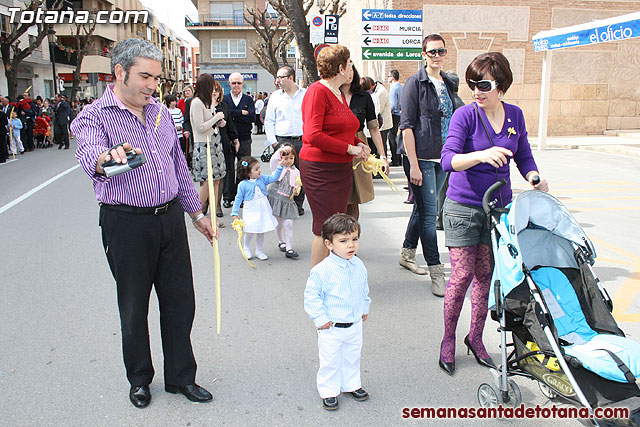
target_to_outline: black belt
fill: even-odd
[[[354,324],[352,323],[334,323],[334,325],[332,326],[339,328],[348,328],[352,326]]]
[[[298,141],[302,139],[302,136],[276,136],[276,139],[280,138],[281,139],[294,141]]]
[[[109,205],[111,204],[100,203],[100,206],[108,209],[125,212],[139,214],[146,214],[161,215],[167,213],[170,207],[177,199],[173,199],[167,203],[159,206],[153,207],[138,207],[126,205]]]

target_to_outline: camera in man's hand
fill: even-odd
[[[114,159],[110,159],[110,160],[103,163],[102,166],[104,173],[107,177],[111,177],[117,175],[130,171],[140,166],[146,162],[146,159],[143,153],[137,154],[133,149],[126,153],[127,163],[117,163]]]

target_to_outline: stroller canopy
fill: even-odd
[[[550,194],[533,190],[520,193],[509,206],[509,213],[502,214],[497,229],[500,235],[497,251],[498,255],[495,260],[494,279],[498,268],[501,281],[501,292],[504,297],[524,280],[522,269],[523,264],[529,269],[540,266],[579,268],[574,256],[574,244],[584,248],[594,260],[596,256],[592,243],[577,222],[562,203]],[[489,307],[495,306],[495,294],[492,283],[489,295]]]

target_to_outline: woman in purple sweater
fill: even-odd
[[[533,177],[539,175],[537,166],[532,155],[523,114],[517,106],[502,102],[501,98],[511,85],[513,79],[508,60],[500,52],[490,52],[477,56],[467,68],[465,77],[475,102],[457,109],[452,117],[446,143],[442,149],[441,164],[445,171],[451,172],[444,210],[445,245],[449,248],[451,267],[451,276],[446,288],[444,304],[444,336],[441,346],[439,366],[451,376],[455,370],[455,332],[466,292],[473,280],[471,296],[471,324],[469,333],[463,340],[480,365],[490,367],[495,366],[483,345],[482,336],[488,310],[487,303],[491,277],[491,252],[487,219],[482,207],[482,197],[487,188],[501,178],[506,179],[507,185],[493,195],[499,206],[504,206],[511,202],[512,194],[510,183],[510,162],[512,158],[521,174],[536,190],[548,191],[547,181],[542,178],[536,186],[532,184]]]

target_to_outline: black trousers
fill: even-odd
[[[391,151],[391,162],[398,165],[402,165],[402,160],[401,155],[397,153],[397,136],[400,119],[400,115],[392,115],[393,127],[390,129],[388,138],[389,140],[389,147]]]
[[[69,148],[69,134],[68,130],[67,125],[54,124],[54,140],[56,144],[65,146],[65,148]]]
[[[223,199],[227,201],[231,202],[235,199],[237,184],[236,186],[235,157],[236,153],[234,143],[225,138],[222,142],[223,151],[226,169],[226,174],[223,180]]]
[[[291,144],[294,148],[296,152],[296,156],[294,164],[299,171],[299,154],[302,147],[302,140],[290,139],[286,137],[276,136],[276,140],[278,141],[278,145],[276,147],[277,150],[282,144],[287,143]],[[298,208],[298,209],[302,208],[304,203],[305,197],[304,187],[301,187],[299,194],[294,196],[294,200]]]
[[[234,174],[230,174],[228,170],[223,186],[223,198],[230,201],[234,201],[237,191],[237,187],[239,183]],[[245,157],[251,156],[251,149],[252,139],[246,140],[239,140],[239,148],[235,155],[238,163]],[[230,181],[226,181],[226,177],[229,177]]]
[[[33,132],[33,123],[30,119],[23,122],[23,128],[21,131],[21,137],[25,150],[33,151],[35,147],[34,143]]]
[[[374,156],[381,157],[383,154],[386,158],[387,146],[387,136],[389,132],[389,130],[382,130],[384,131],[380,131],[382,140],[383,148],[385,152],[384,154],[378,153],[378,150],[374,143],[372,138],[367,138],[368,145],[370,146],[371,150],[371,154],[376,155]]]
[[[7,134],[0,134],[0,162],[6,162],[7,159],[9,154],[8,145],[7,147],[8,142],[8,138]]]
[[[104,206],[100,208],[100,221],[104,248],[111,271],[116,281],[118,306],[121,320],[123,354],[127,377],[131,385],[138,386],[150,384],[154,375],[149,342],[148,312],[151,289],[155,286],[159,304],[162,345],[164,356],[164,380],[166,384],[185,385],[194,383],[197,368],[191,345],[190,335],[195,312],[195,301],[190,256],[183,210],[180,202],[174,202],[166,214],[160,215],[132,213],[117,211]]]

